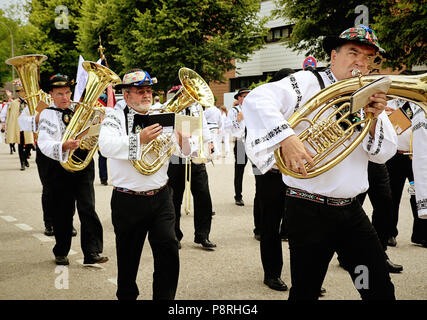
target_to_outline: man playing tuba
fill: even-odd
[[[56,243],[53,249],[56,265],[68,265],[69,261],[67,257],[70,249],[72,236],[72,222],[76,204],[81,224],[81,244],[84,257],[84,264],[102,263],[108,261],[107,257],[100,256],[103,250],[103,231],[101,223],[95,210],[95,194],[93,185],[94,177],[94,164],[92,159],[87,167],[80,171],[72,172],[68,171],[61,166],[60,162],[66,162],[70,151],[79,148],[80,140],[70,139],[62,143],[62,138],[68,124],[73,116],[74,108],[71,104],[71,83],[66,75],[57,74],[50,78],[50,87],[49,92],[53,101],[49,108],[45,109],[40,113],[39,126],[38,145],[41,151],[48,159],[48,174],[45,181],[52,193],[56,210],[53,214],[53,226]]]
[[[289,242],[291,261],[291,276],[292,284],[289,300],[312,300],[317,299],[330,262],[335,252],[346,265],[358,291],[363,299],[395,299],[394,288],[390,278],[383,250],[374,229],[362,207],[356,199],[357,195],[368,189],[367,167],[369,161],[384,163],[396,152],[396,134],[384,111],[386,104],[386,94],[376,93],[370,97],[370,102],[365,108],[365,112],[372,112],[373,118],[369,133],[351,154],[340,163],[325,173],[310,179],[300,179],[283,175],[283,181],[287,185],[285,221],[289,231]],[[249,93],[244,102],[243,111],[248,131],[246,142],[246,148],[251,159],[263,173],[275,164],[272,152],[280,146],[287,166],[303,175],[307,174],[305,164],[313,165],[313,155],[295,134],[298,128],[294,131],[286,121],[292,114],[324,86],[329,86],[335,82],[353,77],[353,70],[357,69],[365,76],[368,72],[368,63],[378,50],[382,50],[372,29],[362,26],[346,29],[339,37],[326,37],[324,43],[324,48],[331,57],[331,67],[324,72],[300,71],[279,81],[259,86]],[[364,272],[365,284],[355,281],[360,272]]]
[[[126,105],[122,107],[121,101],[113,109],[108,111],[102,123],[99,139],[100,152],[109,159],[111,181],[114,187],[111,201],[112,221],[116,238],[116,246],[118,274],[116,295],[118,299],[136,299],[139,293],[136,281],[139,264],[143,246],[147,235],[154,257],[153,299],[161,299],[174,300],[176,292],[179,274],[179,264],[178,243],[175,233],[175,213],[168,187],[168,158],[157,171],[150,175],[141,174],[131,162],[140,160],[144,147],[163,133],[163,127],[157,123],[145,126],[138,120],[149,111],[152,104],[152,90],[153,80],[146,71],[139,69],[134,69],[124,75],[122,84],[116,86],[115,89],[122,89]],[[182,135],[177,133],[178,144],[186,154],[190,154],[190,146],[187,139],[183,139]]]
[[[7,105],[6,116],[5,120],[6,126],[5,125],[6,133],[6,140],[5,140],[7,144],[18,144],[18,152],[21,166],[20,170],[22,171],[29,166],[28,158],[31,150],[34,144],[34,139],[32,131],[25,128],[21,128],[18,120],[20,115],[26,112],[27,105],[25,99],[24,100],[25,94],[24,89],[20,81],[18,79],[14,84],[16,86],[18,97]]]

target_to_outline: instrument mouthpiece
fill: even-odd
[[[353,69],[352,72],[352,76],[355,77],[361,75],[361,71],[358,69]]]

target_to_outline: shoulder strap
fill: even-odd
[[[321,76],[317,70],[311,67],[309,67],[305,69],[313,73],[316,77],[318,79],[319,85],[321,89],[321,90],[325,88],[325,85],[323,80]]]

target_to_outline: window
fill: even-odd
[[[292,29],[292,25],[287,25],[289,26],[284,26],[276,28],[272,28],[269,32],[265,40],[266,40],[267,43],[276,42],[283,40],[290,37],[291,35]]]

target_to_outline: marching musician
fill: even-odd
[[[219,130],[222,126],[222,118],[220,108],[213,106],[208,108],[204,109],[203,114],[206,119],[207,124],[210,131],[213,144],[213,155],[215,159],[219,158],[221,155],[221,151],[220,134]]]
[[[235,139],[234,150],[233,148],[235,158],[234,175],[235,204],[239,206],[244,206],[244,202],[242,196],[242,186],[245,167],[248,159],[245,150],[244,142],[246,129],[245,122],[242,111],[242,105],[245,98],[251,90],[242,87],[234,96],[235,101],[235,105],[229,110],[225,126],[225,130],[228,130]]]
[[[424,247],[427,247],[427,160],[427,121],[426,110],[423,112],[422,108],[417,105],[411,103],[411,107],[413,108],[412,129],[413,133],[413,154],[412,167],[414,175],[415,194],[418,216],[416,220],[414,216],[414,226],[411,241]]]
[[[411,154],[411,136],[414,136],[413,141],[414,147],[417,146],[418,150],[424,150],[418,146],[423,144],[421,137],[423,137],[423,129],[425,132],[425,121],[423,117],[424,114],[419,106],[411,102],[400,99],[394,99],[387,102],[392,111],[399,109],[403,110],[412,120],[412,129],[410,127],[398,136],[398,148],[397,153],[386,162],[390,179],[390,185],[393,198],[391,214],[392,214],[391,228],[388,243],[391,246],[396,246],[397,243],[396,238],[398,234],[398,220],[400,203],[406,179],[410,182],[414,181],[414,172],[413,167],[415,168]],[[410,195],[410,202],[411,210],[414,218],[411,238],[411,242],[427,246],[427,220],[421,219],[418,215],[418,207],[415,195]],[[422,159],[423,155],[417,154],[417,159]],[[418,183],[422,185],[422,181],[418,181]],[[417,171],[420,167],[417,164]],[[422,161],[420,163],[422,168]]]
[[[87,167],[80,171],[70,172],[64,169],[60,163],[67,161],[70,150],[74,150],[79,147],[80,141],[72,139],[62,142],[64,132],[73,115],[74,106],[71,105],[71,91],[72,83],[66,75],[56,74],[50,78],[50,92],[53,102],[50,107],[42,111],[39,118],[39,126],[38,145],[42,154],[48,158],[43,165],[47,171],[45,182],[52,194],[55,210],[53,214],[53,226],[56,243],[53,249],[56,265],[68,265],[69,261],[67,256],[70,249],[73,229],[72,222],[76,205],[81,224],[81,245],[84,256],[84,264],[105,263],[109,258],[100,255],[103,250],[103,231],[101,223],[95,210],[95,194],[93,185],[94,179],[94,164],[92,159]]]
[[[179,274],[179,262],[178,243],[175,233],[175,216],[173,204],[168,188],[168,159],[158,171],[151,175],[145,175],[138,172],[133,166],[131,160],[140,160],[144,146],[161,135],[163,129],[161,125],[157,123],[149,126],[133,125],[140,114],[145,115],[152,105],[152,90],[153,80],[146,71],[139,69],[133,69],[124,75],[122,84],[116,86],[116,89],[122,89],[126,104],[124,108],[118,107],[108,111],[102,124],[99,139],[100,150],[105,157],[109,158],[111,181],[114,187],[111,200],[112,220],[116,237],[116,247],[118,274],[116,295],[118,299],[136,299],[139,293],[136,281],[142,249],[147,235],[153,253],[154,261],[153,288],[153,300],[164,299],[171,300],[175,298]],[[171,139],[177,139],[182,152],[188,155],[190,151],[190,146],[187,139],[177,132],[177,138],[173,134]]]
[[[196,163],[192,160],[189,169],[190,190],[193,197],[194,209],[194,242],[202,245],[202,249],[211,250],[215,249],[217,245],[209,240],[209,235],[211,230],[212,214],[213,214],[212,203],[209,186],[208,175],[205,163]],[[173,156],[170,159],[170,163],[168,171],[169,180],[175,212],[175,230],[180,248],[183,235],[180,225],[182,200],[183,200],[186,183],[186,161],[183,157]],[[204,144],[207,143],[209,147],[209,153],[214,148],[209,128],[201,105],[196,102],[181,112],[195,117],[202,117],[202,139]],[[192,138],[194,152],[192,156],[197,157],[200,146],[197,135]],[[178,92],[182,85],[175,85],[170,91],[170,93]]]
[[[275,165],[263,174],[259,170],[252,162],[253,171],[255,178],[254,220],[255,228],[255,238],[260,240],[260,252],[264,275],[264,282],[269,288],[279,291],[285,291],[289,289],[286,284],[281,278],[283,263],[281,230],[286,228],[281,226],[285,209],[285,196],[286,186],[283,181],[281,173]],[[279,81],[295,71],[291,69],[280,69],[269,82]]]
[[[391,211],[390,209],[391,217],[389,225],[387,242],[388,246],[396,246],[397,244],[396,238],[398,234],[397,223],[398,225],[399,210],[402,194],[406,179],[410,181],[414,181],[410,151],[411,147],[410,144],[412,131],[410,127],[403,132],[399,132],[397,143],[397,152],[392,158],[388,160],[386,164],[390,181],[389,182],[392,196]],[[397,98],[388,101],[386,112],[390,115],[394,110],[408,110],[411,114],[406,114],[412,117],[412,109],[407,101]],[[410,196],[410,203],[412,212],[415,218],[417,214],[415,195]]]
[[[55,210],[54,201],[52,198],[52,191],[48,188],[50,187],[48,183],[46,183],[49,175],[49,166],[50,158],[44,155],[40,150],[40,149],[36,143],[36,160],[37,168],[40,180],[42,184],[42,194],[41,199],[42,203],[43,219],[45,227],[44,235],[49,236],[54,236],[53,225],[53,213]],[[38,132],[38,125],[39,121],[40,113],[34,115],[30,115],[29,107],[26,106],[19,117],[18,121],[20,128],[24,131],[28,131],[36,133]],[[77,232],[73,226],[72,231],[72,235],[73,237],[77,235]]]
[[[289,240],[292,284],[289,300],[317,299],[330,262],[335,252],[349,267],[348,271],[354,282],[363,271],[367,283],[355,282],[355,286],[363,299],[395,299],[394,288],[389,275],[383,250],[373,227],[355,196],[368,189],[367,167],[369,161],[384,163],[396,152],[396,134],[384,111],[386,104],[386,94],[377,92],[369,98],[371,103],[363,111],[374,113],[369,133],[348,157],[328,171],[310,179],[299,179],[283,175],[283,181],[287,185],[285,221],[289,234]],[[305,162],[314,167],[313,156],[297,136],[298,131],[290,127],[287,120],[294,112],[321,89],[320,81],[326,87],[337,81],[353,77],[353,70],[357,69],[363,74],[368,74],[368,62],[380,48],[373,30],[363,26],[346,29],[339,37],[325,37],[323,44],[325,51],[330,54],[331,62],[330,68],[323,72],[300,71],[279,81],[262,85],[251,91],[244,101],[243,112],[248,130],[246,144],[253,161],[262,173],[267,172],[274,163],[274,150],[280,147],[286,166],[296,172],[306,176]]]
[[[26,167],[29,167],[29,163],[28,160],[30,152],[34,144],[34,139],[33,134],[30,129],[29,131],[20,128],[18,121],[19,116],[22,114],[27,105],[24,98],[25,96],[24,88],[19,80],[14,83],[17,87],[18,98],[9,103],[7,107],[6,114],[5,122],[6,124],[5,128],[6,132],[6,143],[11,145],[17,143],[18,145],[18,152],[21,166],[20,170],[24,171]]]

